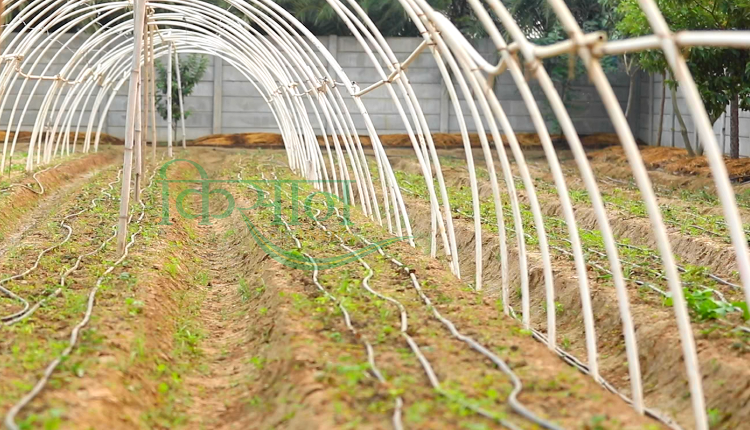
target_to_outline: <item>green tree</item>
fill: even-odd
[[[689,68],[697,85],[712,124],[725,112],[727,105],[731,104],[733,110],[750,109],[750,53],[745,50],[714,48],[693,48],[684,50],[683,54],[687,57]],[[658,0],[657,3],[672,30],[723,30],[746,29],[750,27],[750,0]],[[628,36],[639,36],[652,33],[645,16],[638,6],[637,0],[620,0],[617,11],[621,18],[617,24],[617,30]],[[662,73],[669,70],[661,51],[641,52],[639,61],[646,71]],[[739,157],[739,145],[738,132],[739,122],[736,115],[731,115],[731,157]],[[671,79],[667,82],[673,92],[677,82]]]
[[[277,0],[278,4],[285,8],[317,35],[351,35],[345,24],[326,0]],[[418,30],[398,0],[357,0],[358,4],[367,12],[384,36],[419,36]],[[473,11],[467,0],[428,0],[429,5],[443,13],[469,38],[482,37],[485,33],[480,23],[474,17]]]
[[[315,34],[320,35],[351,35],[346,25],[326,0],[280,0],[276,2],[289,11]],[[416,29],[403,8],[397,0],[358,0],[359,5],[365,10],[385,36],[413,36],[418,35]]]
[[[637,7],[637,3],[625,3],[621,0],[599,0],[600,4],[609,12],[607,16],[609,33],[609,39],[614,40],[649,34],[649,29],[642,27],[642,22],[633,23],[633,19],[638,14],[634,14],[633,6]],[[642,70],[653,75],[660,74],[666,82],[667,66],[666,62],[660,52],[652,51],[639,52],[641,53],[627,54],[622,56],[626,71],[630,78],[630,84],[627,113],[632,103],[633,78],[638,71]],[[662,137],[667,85],[662,85],[662,89],[656,146],[660,146]],[[674,112],[681,117],[679,110],[677,107]],[[684,137],[687,131],[683,130]]]
[[[504,2],[509,11],[515,18],[519,26],[527,37],[534,43],[540,45],[548,45],[568,39],[566,33],[552,9],[548,4],[548,0],[506,0]],[[575,77],[586,75],[585,67],[577,56],[566,54],[544,60],[544,65],[553,81],[557,84],[562,99],[568,109],[574,109],[575,95],[571,90]],[[603,6],[599,0],[567,0],[566,3],[577,22],[584,32],[604,31],[609,32],[613,23],[609,15],[609,9]],[[605,72],[610,73],[618,69],[618,60],[614,57],[606,57],[601,60]],[[559,125],[554,116],[549,116],[548,120],[551,124],[551,132],[555,133],[559,132]]]
[[[621,18],[617,9],[620,0],[597,0],[602,8],[602,12],[605,22],[604,28],[608,31],[608,40],[614,40],[621,39],[625,37],[617,28],[617,24]],[[625,116],[629,118],[633,102],[635,83],[635,79],[639,71],[642,70],[638,54],[624,54],[620,59],[624,67],[625,72],[629,78],[629,88]]]
[[[197,54],[191,54],[186,57],[180,57],[179,68],[183,100],[193,92],[196,85],[205,74],[209,61],[206,56]],[[158,59],[155,63],[157,74],[156,84],[157,88],[156,97],[157,109],[162,119],[167,120],[168,111],[167,106],[167,67]],[[172,61],[172,126],[175,131],[180,119],[179,91],[177,83],[177,68],[174,61]],[[192,112],[186,109],[183,113],[186,120]]]

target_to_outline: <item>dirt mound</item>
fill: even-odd
[[[100,135],[100,144],[122,145],[125,143],[122,139],[103,133]],[[27,131],[18,132],[18,143],[29,143],[32,133]],[[87,134],[79,132],[77,136],[76,144],[83,144]],[[75,132],[70,132],[69,135],[70,142],[76,139]],[[0,131],[0,140],[5,140],[6,135],[6,131]],[[11,132],[9,135],[9,140],[15,138],[15,132]]]
[[[605,147],[618,146],[620,145],[620,141],[618,136],[613,133],[597,133],[580,137],[582,145],[587,148],[592,148],[597,147],[601,148]]]
[[[216,134],[202,137],[191,142],[195,146],[210,146],[233,147],[238,147],[283,146],[283,140],[281,134],[269,133],[243,133],[239,134]]]
[[[436,133],[432,135],[435,145],[438,149],[459,148],[463,147],[463,140],[461,134]],[[390,135],[384,135],[380,136],[381,141],[385,147],[411,147],[410,137],[406,134],[392,134]],[[517,133],[516,136],[518,141],[521,146],[541,146],[538,136],[534,133]],[[480,135],[476,133],[470,133],[469,137],[472,147],[481,147],[481,142]],[[508,145],[507,137],[503,134],[502,138],[505,145]],[[370,138],[363,136],[363,144],[366,140],[370,146]],[[491,142],[492,138],[491,134],[487,134],[487,140]]]
[[[666,147],[646,147],[641,149],[641,155],[647,168],[652,169],[659,169],[671,174],[690,175],[705,177],[712,177],[711,170],[705,156],[689,156],[686,149]],[[750,158],[732,159],[724,156],[725,164],[731,179],[742,179],[750,177]],[[621,163],[628,163],[622,147],[616,147],[609,147],[596,152],[590,155],[593,161]]]
[[[242,133],[238,134],[218,134],[202,137],[189,143],[194,146],[209,146],[250,148],[265,147],[283,147],[283,139],[280,134],[270,133]],[[619,140],[615,134],[609,133],[600,133],[580,137],[584,148],[601,148],[613,145],[619,145]],[[437,149],[463,148],[463,142],[461,134],[455,133],[436,133],[431,136]],[[408,134],[389,134],[379,136],[383,147],[411,147],[412,143]],[[525,148],[536,148],[541,147],[541,141],[536,133],[516,133],[516,137],[520,145]],[[481,140],[479,134],[470,132],[469,137],[472,147],[481,147]],[[555,146],[567,147],[567,142],[562,135],[553,135],[552,139]],[[363,146],[371,147],[371,138],[362,134],[359,138]],[[317,140],[322,145],[326,142],[322,136],[318,136]],[[507,138],[504,134],[502,138],[505,146],[509,145]],[[328,136],[329,145],[333,145],[333,136]],[[487,138],[491,143],[493,137],[488,133]]]

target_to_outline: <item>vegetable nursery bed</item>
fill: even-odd
[[[500,428],[506,421],[524,429],[540,428],[535,420],[562,428],[661,429],[657,422],[637,415],[627,404],[556,357],[513,320],[503,316],[494,297],[476,293],[420,250],[399,242],[338,267],[316,271],[288,267],[271,258],[252,236],[246,221],[297,261],[321,267],[328,259],[391,237],[385,230],[353,209],[348,229],[334,214],[317,222],[303,215],[296,225],[287,214],[295,199],[285,200],[281,225],[271,209],[251,210],[201,225],[201,220],[177,215],[174,198],[187,190],[200,190],[199,183],[185,182],[170,185],[170,222],[162,223],[161,186],[144,182],[142,222],[137,222],[141,208],[135,204],[130,232],[133,244],[125,261],[116,263],[112,243],[105,243],[116,220],[117,192],[68,221],[74,239],[41,257],[39,267],[9,287],[35,301],[55,289],[62,267],[71,269],[77,256],[91,253],[72,274],[66,288],[30,317],[10,327],[0,326],[2,390],[0,409],[5,412],[30,390],[47,366],[66,346],[72,325],[80,321],[90,303],[92,317],[68,358],[63,360],[41,392],[15,418],[23,427],[72,428],[326,428],[390,428],[397,419],[406,428]],[[61,239],[60,218],[84,209],[111,184],[117,189],[117,171],[110,167],[93,177],[34,231],[23,235],[0,270],[10,273],[32,266],[35,254]],[[211,178],[254,179],[253,187],[263,188],[263,180],[294,179],[282,164],[286,157],[281,151],[193,149],[179,156],[199,162]],[[245,184],[227,184],[238,207],[251,207],[259,193]],[[170,167],[169,179],[198,180],[198,172],[185,162]],[[209,203],[213,214],[224,212],[226,199],[214,192]],[[196,193],[189,192],[183,203],[192,214],[201,206]],[[508,399],[515,385],[508,371],[521,378],[517,404]],[[326,211],[319,201],[310,209]],[[519,415],[519,406],[528,410],[527,416]],[[508,364],[505,372],[496,363]]]
[[[3,334],[0,341],[0,350],[6,358],[0,370],[4,388],[0,396],[0,403],[4,408],[24,394],[40,377],[36,371],[56,357],[66,345],[69,329],[76,323],[85,304],[88,286],[96,281],[98,267],[104,264],[106,252],[97,252],[100,243],[112,236],[112,226],[116,221],[116,202],[103,193],[114,190],[107,185],[117,183],[118,172],[117,168],[109,167],[87,179],[85,184],[47,212],[48,218],[32,226],[0,261],[0,283],[28,300],[31,305],[45,303],[35,311],[33,307],[25,314],[23,304],[4,295],[0,296],[0,330]],[[76,263],[79,255],[86,255],[85,263],[77,271],[63,274]],[[65,229],[60,223],[61,218],[65,220]],[[25,275],[12,279],[17,274]]]
[[[121,153],[115,150],[105,150],[100,152],[78,157],[74,157],[59,164],[43,167],[38,167],[32,175],[20,174],[13,175],[10,179],[3,178],[4,182],[0,186],[0,257],[7,248],[8,244],[14,243],[20,234],[28,229],[30,225],[41,221],[46,217],[48,211],[61,203],[68,195],[81,187],[97,172],[101,169],[112,164],[121,157]]]
[[[740,289],[721,284],[710,276],[719,274],[722,279],[738,284],[734,255],[727,243],[691,225],[698,223],[695,212],[710,214],[716,209],[711,202],[692,199],[686,201],[661,196],[660,203],[668,205],[674,216],[665,218],[682,224],[668,227],[674,251],[684,260],[682,278],[697,340],[708,404],[715,418],[712,428],[738,428],[746,417],[744,388],[727,382],[748,379],[745,363],[749,337],[738,328],[745,326],[744,302]],[[692,418],[679,341],[671,313],[669,297],[654,290],[668,291],[645,211],[636,191],[602,182],[608,210],[628,283],[648,404],[673,416],[687,427]],[[567,179],[587,260],[603,375],[624,393],[630,392],[620,320],[616,311],[617,304],[598,227],[587,198],[577,177],[569,173]],[[558,198],[547,172],[539,163],[531,168],[552,250],[558,325],[558,344],[585,362],[586,355],[577,279]],[[474,231],[470,191],[465,168],[454,168],[454,157],[445,157],[442,164],[454,217],[462,272],[466,280],[474,276]],[[479,207],[483,216],[484,286],[499,295],[500,285],[499,250],[493,204],[486,169],[477,168],[484,203]],[[391,161],[402,184],[411,213],[421,214],[411,221],[419,233],[428,237],[431,223],[424,178],[416,162],[404,158]],[[532,302],[532,321],[539,330],[545,331],[544,275],[536,242],[528,240],[531,296],[541,299]],[[515,232],[508,228],[510,250],[512,291],[520,293]],[[536,235],[525,191],[522,186],[517,191],[521,200],[524,229],[533,239]],[[507,228],[513,226],[505,183],[500,181]],[[702,225],[716,235],[725,234],[721,226],[708,221]],[[512,304],[519,307],[521,297],[512,294]],[[716,290],[716,295],[705,288]]]

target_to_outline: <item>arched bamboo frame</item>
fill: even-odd
[[[547,0],[570,38],[550,46],[538,46],[529,41],[500,0],[468,0],[500,55],[499,64],[492,64],[482,57],[448,19],[431,8],[426,0],[399,0],[425,41],[407,59],[399,60],[379,30],[355,0],[327,0],[367,55],[380,81],[362,90],[311,32],[272,0],[228,1],[245,19],[201,0],[117,1],[95,4],[81,0],[32,0],[5,27],[0,39],[0,111],[9,110],[0,169],[2,173],[17,147],[18,137],[35,96],[42,100],[32,126],[26,170],[30,172],[66,153],[97,151],[104,122],[117,92],[128,88],[123,185],[121,198],[119,250],[124,250],[134,157],[138,179],[146,156],[139,103],[153,114],[153,82],[140,85],[142,69],[154,77],[153,60],[166,56],[170,65],[179,53],[203,53],[225,61],[248,79],[265,99],[283,138],[290,169],[304,178],[334,180],[318,186],[338,195],[348,194],[367,216],[414,244],[408,212],[399,184],[362,99],[375,88],[384,87],[398,112],[424,176],[432,212],[431,253],[436,257],[439,244],[455,276],[461,277],[452,212],[436,146],[417,95],[409,80],[408,65],[426,50],[433,57],[447,88],[463,139],[474,210],[475,246],[475,289],[482,290],[483,259],[478,184],[465,115],[473,118],[489,173],[501,254],[502,294],[505,314],[510,315],[509,266],[517,263],[521,276],[521,320],[526,328],[534,328],[550,349],[563,353],[556,340],[554,276],[543,215],[521,145],[491,85],[497,76],[508,71],[525,102],[551,171],[567,225],[581,298],[587,354],[585,369],[596,381],[611,387],[600,375],[595,321],[578,226],[563,172],[542,114],[528,84],[524,69],[538,82],[570,146],[601,231],[618,300],[630,379],[628,400],[639,413],[646,413],[636,335],[618,250],[599,188],[571,118],[540,60],[568,53],[580,56],[616,130],[645,203],[673,301],[675,321],[678,327],[697,430],[709,428],[696,348],[678,270],[653,188],[628,123],[599,61],[602,56],[661,49],[683,91],[705,149],[733,245],[746,302],[750,302],[750,252],[723,158],[701,99],[679,47],[694,46],[750,48],[750,31],[672,33],[653,0],[638,0],[655,34],[626,40],[609,41],[600,33],[585,34],[562,0]],[[526,240],[511,159],[515,163],[529,201],[543,265],[546,324],[532,327]],[[54,62],[76,39],[84,41],[57,73],[51,72]],[[370,136],[378,175],[372,175],[360,137],[361,133]],[[501,184],[507,189],[512,221],[504,218]],[[13,0],[5,2],[4,18],[24,2]],[[516,234],[515,244],[509,243],[505,230],[512,224]],[[518,248],[518,261],[509,261],[510,246]],[[506,41],[490,13],[498,19],[510,40]],[[357,114],[365,122],[364,131],[354,125]],[[351,180],[346,189],[336,184],[337,179]],[[172,129],[170,124],[168,152],[172,155]],[[82,147],[77,149],[78,133],[85,135]],[[150,120],[155,152],[155,120]],[[17,95],[10,95],[9,87],[20,86]],[[356,109],[350,110],[345,103],[350,97]],[[501,135],[507,138],[510,155],[504,146]],[[52,84],[41,90],[43,80]],[[181,122],[184,148],[184,118]]]

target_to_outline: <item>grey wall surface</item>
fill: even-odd
[[[213,126],[214,133],[263,132],[277,132],[278,128],[264,101],[253,86],[237,70],[225,64],[221,66],[223,79],[213,87],[220,88],[222,94],[215,108],[219,115],[220,127]],[[426,49],[409,67],[408,76],[432,132],[456,133],[460,131],[456,112],[451,103],[434,59]],[[569,111],[580,133],[585,134],[614,131],[593,88],[585,77],[577,80],[572,84],[569,105]],[[365,88],[381,79],[368,56],[353,37],[324,36],[320,38],[345,71],[350,79],[358,84],[360,88]],[[406,133],[405,126],[386,88],[380,87],[362,98],[375,127],[382,134]],[[521,132],[530,132],[534,130],[524,103],[510,75],[505,73],[496,80],[495,90],[514,129]],[[420,45],[421,38],[387,38],[388,42],[397,57],[403,61]],[[614,88],[624,108],[627,97],[627,78],[623,73],[612,76]],[[487,39],[474,42],[478,51],[486,58],[497,61],[497,55]],[[352,113],[355,125],[362,133],[366,132],[365,124],[354,103],[350,98],[345,97],[346,104]],[[477,131],[466,103],[461,102],[461,109],[470,131]],[[546,103],[540,103],[543,113],[551,118]],[[538,88],[532,84],[532,89],[539,94]]]
[[[232,66],[211,57],[208,69],[191,96],[186,98],[186,106],[192,113],[187,121],[187,134],[189,139],[217,133],[263,132],[277,132],[278,128],[271,113],[264,100],[252,84]],[[422,108],[431,131],[457,133],[459,129],[457,116],[432,55],[426,50],[409,66],[408,75]],[[572,83],[567,103],[569,112],[580,134],[612,132],[613,128],[595,90],[583,75]],[[353,37],[324,36],[319,39],[326,46],[346,72],[349,78],[364,88],[381,79],[364,51]],[[403,133],[407,130],[385,86],[362,97],[376,128],[380,134]],[[525,105],[510,75],[506,73],[496,79],[494,90],[516,132],[533,132],[534,130]],[[648,141],[648,116],[649,78],[639,77],[635,97],[642,103],[636,103],[630,115],[631,125],[641,139]],[[124,134],[127,95],[125,85],[115,98],[106,118],[104,131],[121,138]],[[36,74],[55,75],[73,52],[65,49],[55,58],[47,54],[35,69],[24,71]],[[388,42],[399,59],[404,60],[420,45],[421,38],[389,38]],[[21,97],[19,110],[28,99],[29,109],[23,120],[24,128],[29,129],[34,122],[44,93],[38,90],[32,98]],[[628,92],[628,78],[623,72],[609,76],[616,94],[624,109]],[[491,62],[497,62],[497,54],[488,40],[474,41],[477,50]],[[551,129],[555,130],[555,122],[536,84],[532,82],[532,88]],[[351,98],[344,96],[355,124],[361,133],[366,133],[364,123]],[[470,131],[476,131],[466,102],[460,103]],[[3,108],[2,117],[4,127],[16,97],[11,97]],[[158,118],[159,140],[165,140],[167,136],[165,122]],[[20,89],[18,82],[10,90],[10,95],[17,95]],[[29,82],[22,94],[28,94],[35,82]],[[40,89],[47,88],[50,82],[39,82]],[[743,135],[747,141],[749,127],[744,127]],[[49,69],[42,74],[42,68],[47,65]],[[313,114],[312,125],[318,125]],[[69,48],[76,49],[75,40]],[[84,123],[88,115],[87,109],[84,114]]]
[[[648,76],[643,74],[640,81],[640,98],[639,121],[637,132],[640,139],[652,145],[656,145],[658,135],[663,79],[661,75]],[[676,117],[669,88],[666,88],[666,96],[664,113],[661,146],[685,148],[679,122]],[[729,138],[730,131],[729,108],[727,107],[726,113],[714,123],[713,128],[718,142],[725,154],[729,154]],[[750,112],[740,110],[739,132],[740,136],[740,156],[750,156]],[[691,144],[695,149],[697,138],[694,122],[680,88],[678,86],[677,93],[678,108],[685,122]]]
[[[51,80],[30,80],[25,83],[23,78],[18,77],[10,81],[12,82],[9,88],[5,103],[2,107],[2,113],[0,117],[0,130],[5,131],[8,127],[8,123],[13,113],[12,129],[16,128],[20,121],[23,130],[30,130],[36,121],[47,90],[52,86]],[[56,56],[52,55],[44,55],[35,68],[24,67],[23,71],[35,75],[53,76],[59,73],[70,57],[69,52],[63,52]],[[90,106],[85,108],[84,120],[88,117]],[[73,124],[76,124],[79,114],[76,113]]]

